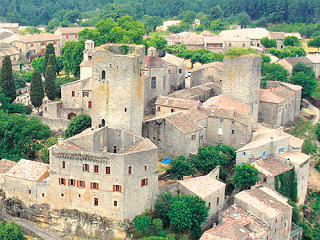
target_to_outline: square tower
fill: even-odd
[[[144,66],[145,50],[144,46],[140,45],[105,44],[96,48],[93,52],[93,74],[92,87],[93,95],[92,118],[92,126],[94,127],[107,125],[109,127],[129,131],[141,135],[142,131],[142,127],[144,104],[144,82],[141,70]]]
[[[229,97],[236,99],[250,106],[251,110],[250,114],[253,118],[254,121],[253,126],[255,128],[257,124],[258,120],[258,113],[260,93],[260,88],[261,66],[261,57],[255,54],[251,54],[249,55],[241,56],[235,58],[225,57],[224,62],[224,66],[222,86],[222,94]]]

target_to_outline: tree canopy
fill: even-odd
[[[258,182],[258,171],[254,166],[249,163],[241,163],[243,164],[235,165],[234,168],[234,173],[232,177],[233,182],[240,190],[249,189],[251,185],[252,186],[255,185],[256,182]]]
[[[53,54],[53,55],[55,59],[55,50],[53,44],[54,43],[48,43],[48,45],[46,47],[45,55],[44,57],[43,64],[42,68],[44,73],[46,73],[46,67],[50,65],[49,63],[48,65],[50,55]],[[52,61],[56,61],[52,59],[51,62],[51,64],[54,68],[55,70],[56,68],[56,63],[53,63]]]
[[[0,224],[0,239],[7,240],[26,240],[26,239],[23,234],[23,231],[19,225],[12,221],[11,222],[1,221]]]
[[[69,138],[79,133],[92,126],[91,125],[91,118],[89,115],[85,114],[80,114],[73,118],[72,118],[65,132],[65,137],[68,138]]]
[[[293,84],[299,85],[303,87],[302,90],[302,98],[311,96],[315,89],[317,85],[317,84],[316,80],[311,77],[307,75],[303,72],[299,72],[297,73],[291,77],[290,82]]]
[[[33,72],[32,76],[30,88],[30,98],[32,105],[38,108],[42,105],[42,101],[44,97],[44,90],[42,82],[41,75],[40,71],[37,69]]]
[[[186,159],[184,156],[179,156],[179,157],[175,159],[170,162],[170,167],[167,171],[168,174],[170,179],[175,179],[182,180],[184,176],[187,176],[195,174],[195,168],[191,161],[187,160]]]
[[[3,60],[2,63],[0,83],[0,87],[1,87],[4,94],[9,100],[10,103],[14,101],[16,97],[16,89],[14,80],[13,76],[11,60],[10,61],[10,56],[6,55]]]
[[[269,39],[269,37],[263,37],[261,40],[261,44],[266,48],[272,48],[272,47],[276,48],[277,46],[277,44],[276,39]]]
[[[54,100],[56,95],[55,90],[55,89],[56,71],[54,69],[52,65],[48,65],[46,69],[45,78],[45,92],[47,96],[50,100]]]

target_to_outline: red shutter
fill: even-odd
[[[84,97],[84,92],[82,92],[82,97]]]
[[[59,185],[61,185],[61,178],[59,178]]]
[[[68,179],[68,186],[70,186],[70,181],[72,180]]]
[[[122,186],[120,184],[119,189],[120,194],[122,191]]]
[[[88,108],[92,108],[92,101],[88,101]]]
[[[64,179],[64,185],[66,185],[66,179]]]
[[[115,192],[115,185],[113,185],[113,192]]]
[[[90,189],[92,189],[92,187],[93,183],[91,181],[90,183]]]
[[[77,180],[77,187],[79,187],[79,180]]]
[[[89,97],[89,92],[87,92],[87,97]]]
[[[143,185],[143,178],[141,181],[141,188]]]
[[[99,183],[96,183],[96,189],[99,190]]]
[[[83,188],[85,188],[85,181],[83,181]]]
[[[148,185],[148,178],[146,178],[146,185]]]

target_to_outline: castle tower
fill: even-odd
[[[81,64],[80,65],[80,78],[81,80],[89,78],[93,77],[92,76],[92,53],[94,49],[94,42],[91,40],[86,40],[85,43],[85,49],[83,52],[83,60]]]
[[[92,127],[105,126],[113,128],[130,131],[137,134],[141,135],[142,131],[142,127],[144,104],[144,82],[141,70],[144,66],[145,54],[144,46],[140,45],[131,45],[108,44],[97,47],[93,52],[93,65],[92,88],[93,95],[92,118]]]
[[[262,61],[260,56],[253,54],[232,58],[226,57],[224,60],[224,65],[222,87],[222,94],[226,96],[234,98],[250,106],[251,108],[251,114],[254,120],[254,128],[256,127],[258,120],[258,112],[260,93],[260,87],[261,65]]]

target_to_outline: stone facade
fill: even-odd
[[[255,128],[258,121],[258,112],[259,102],[260,88],[261,66],[261,58],[256,55],[249,55],[235,58],[224,58],[224,65],[222,85],[222,94],[229,97],[234,98],[251,107],[251,112],[250,114],[253,118]]]
[[[81,212],[98,215],[118,220],[130,219],[131,220],[137,215],[141,214],[147,209],[151,209],[157,193],[157,162],[158,158],[157,149],[149,140],[128,132],[105,127],[97,129],[89,129],[65,141],[61,140],[58,144],[50,148],[50,181],[49,192],[51,193],[50,200],[50,205],[52,209],[75,209]]]
[[[177,90],[185,88],[185,73],[186,69],[184,59],[180,58],[168,53],[166,53],[166,55],[161,59],[168,63],[168,70],[170,77],[170,86],[171,90]]]
[[[214,63],[205,64],[200,67],[191,70],[190,85],[190,87],[199,86],[197,85],[202,85],[208,82],[216,82],[220,83],[222,82],[223,70],[223,63],[221,62],[212,62]]]

